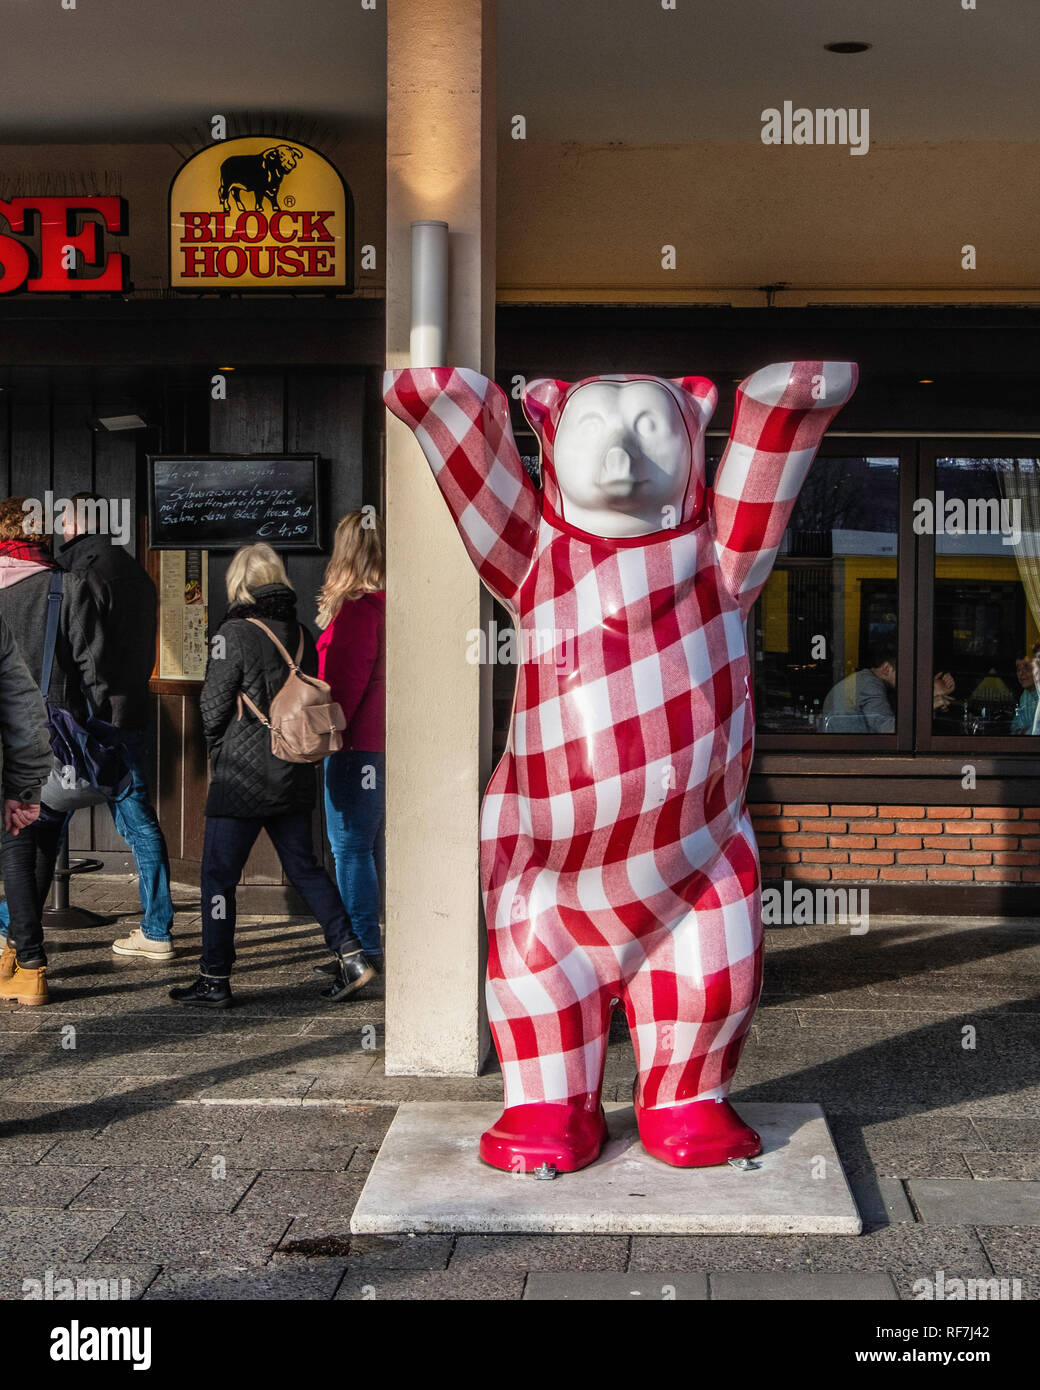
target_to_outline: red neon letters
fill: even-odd
[[[32,233],[34,215],[39,219],[38,254],[11,235],[0,234],[0,295],[24,288],[31,292],[117,292],[126,288],[125,257],[116,251],[105,256],[102,247],[102,222],[87,220],[79,232],[73,232],[75,214],[98,213],[107,232],[122,233],[124,204],[119,196],[77,197],[43,196],[0,200],[0,215],[7,221],[11,232]],[[98,275],[82,275],[83,266],[104,266]]]

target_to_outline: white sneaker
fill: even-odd
[[[171,959],[175,954],[173,944],[168,941],[155,941],[146,937],[141,929],[137,928],[126,938],[117,939],[113,944],[112,951],[117,954],[144,957],[157,960]]]

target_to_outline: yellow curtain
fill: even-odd
[[[1034,623],[1040,629],[1040,473],[1036,459],[1017,458],[998,461],[997,473],[1002,497],[1011,504],[1018,500],[1021,504],[1021,538],[1013,547],[1017,565]]]

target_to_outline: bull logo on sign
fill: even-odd
[[[221,165],[221,174],[218,195],[223,211],[230,212],[232,197],[240,213],[247,210],[242,199],[243,193],[251,193],[256,201],[254,210],[261,211],[265,200],[269,202],[273,212],[279,209],[278,195],[282,181],[303,156],[298,148],[284,144],[274,146],[258,154],[229,156]]]

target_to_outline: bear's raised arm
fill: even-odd
[[[724,583],[746,617],[768,578],[802,486],[827,427],[855,390],[859,374],[855,363],[810,361],[773,364],[754,373],[738,387],[729,441],[719,465],[711,495],[716,531],[716,546]]]
[[[540,514],[539,495],[523,467],[512,433],[507,398],[497,385],[475,371],[446,367],[386,371],[383,395],[388,409],[412,429],[426,457],[480,578],[495,595],[511,606],[533,560]]]

